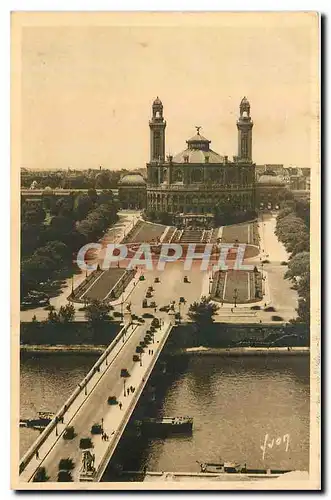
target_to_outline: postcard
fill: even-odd
[[[314,12],[13,12],[11,22],[11,141],[12,367],[11,382],[12,404],[12,489],[23,490],[320,490],[320,15]]]

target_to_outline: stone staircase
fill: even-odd
[[[177,229],[173,234],[170,240],[171,243],[178,243],[180,240],[183,233],[183,230]]]
[[[211,231],[212,232],[210,240],[210,243],[217,243],[218,234],[219,232],[219,228],[215,228],[209,231]]]
[[[172,242],[174,236],[177,230],[175,227],[171,226],[166,229],[166,230],[163,234],[160,240],[160,242],[164,243],[168,243]]]
[[[214,229],[209,229],[211,230],[204,230],[202,235],[201,242],[204,243],[210,243],[212,238],[213,230]]]
[[[202,240],[202,238],[204,230],[198,229],[184,229],[181,236],[180,241],[180,243],[200,243]]]

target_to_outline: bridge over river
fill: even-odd
[[[136,347],[144,338],[151,325],[151,320],[146,320],[146,323],[137,325],[133,323],[124,326],[71,396],[21,460],[20,465],[20,482],[32,482],[39,467],[45,467],[49,481],[56,481],[59,470],[59,463],[62,458],[71,458],[75,464],[72,473],[72,481],[100,481],[109,461],[115,450],[152,371],[172,329],[172,321],[166,321],[155,331],[151,342],[141,355],[140,361],[133,361],[133,356],[136,352]],[[90,450],[94,457],[93,467],[84,470],[82,462],[83,452],[79,447],[80,438],[91,438],[94,447]],[[110,438],[106,442],[101,434],[91,435],[91,426],[96,423],[101,423],[104,431]],[[76,434],[73,440],[63,439],[64,431],[69,426],[73,426]],[[122,405],[108,405],[108,396],[115,396]],[[121,371],[125,367],[130,375],[128,378],[121,377]],[[131,386],[135,388],[134,392],[127,390]]]

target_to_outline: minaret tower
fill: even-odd
[[[166,122],[163,116],[163,105],[158,96],[154,101],[152,107],[152,117],[149,122],[150,132],[150,162],[157,162],[165,160],[165,134]]]
[[[244,161],[251,163],[252,161],[252,133],[253,123],[250,116],[250,104],[246,97],[241,100],[240,107],[240,116],[237,121],[238,137],[238,156],[239,160]]]

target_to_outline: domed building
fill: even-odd
[[[133,173],[124,175],[120,180],[118,184],[119,196],[119,200],[121,204],[122,208],[131,209],[142,209],[146,207],[146,182],[142,175],[138,173]]]
[[[153,211],[167,212],[176,215],[176,218],[182,218],[184,222],[205,221],[213,217],[213,208],[217,204],[231,204],[235,207],[242,210],[253,210],[255,206],[255,165],[252,161],[252,133],[253,123],[250,116],[250,104],[246,98],[242,99],[239,109],[240,113],[236,124],[238,132],[238,156],[233,157],[232,161],[226,156],[222,156],[211,148],[211,141],[199,133],[202,127],[196,127],[197,131],[195,135],[186,141],[186,148],[181,152],[173,156],[165,156],[165,134],[166,122],[163,116],[163,104],[158,97],[152,104],[152,116],[149,123],[150,131],[150,160],[147,164],[147,209]]]
[[[261,209],[266,208],[274,208],[279,205],[282,194],[286,188],[286,182],[281,176],[274,173],[266,173],[259,176],[257,180],[256,187],[256,204],[257,208]]]

